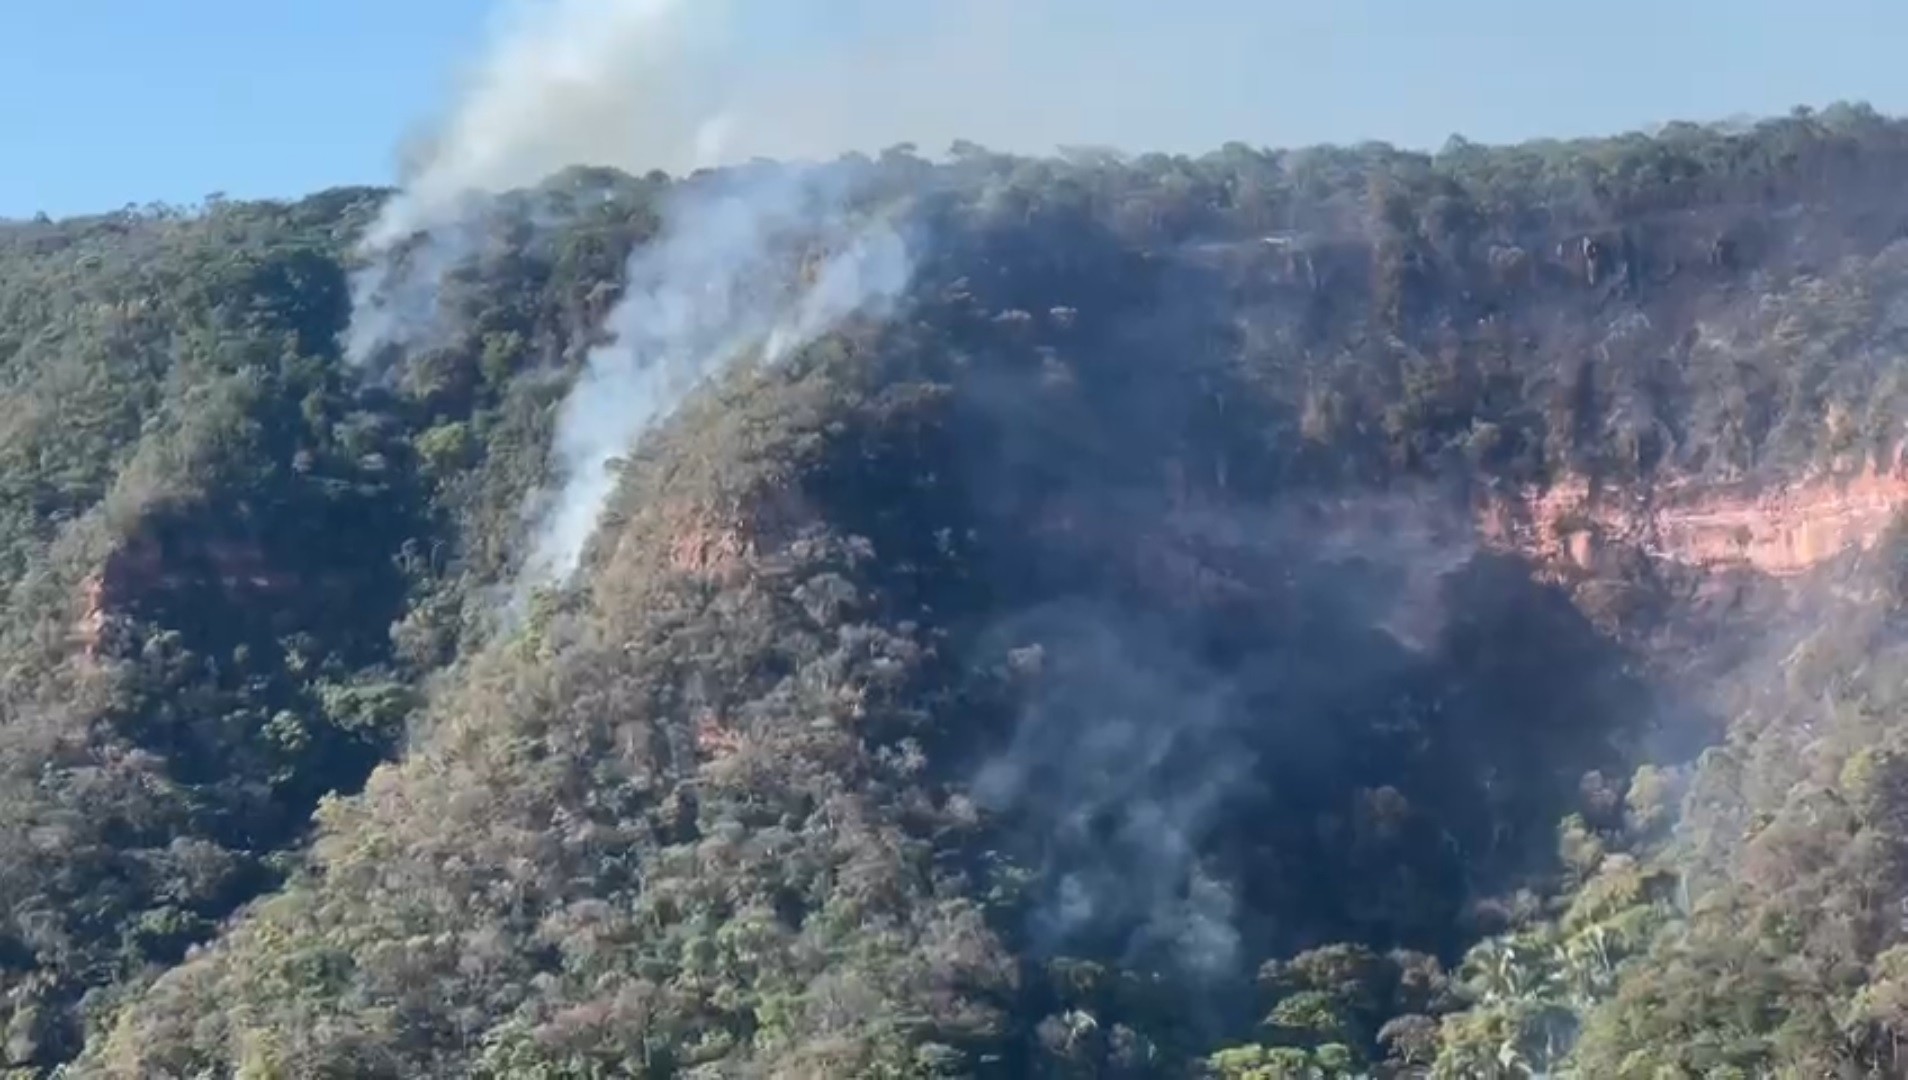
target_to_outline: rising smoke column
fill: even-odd
[[[552,451],[556,484],[533,495],[528,508],[536,523],[517,598],[536,584],[565,580],[573,570],[615,484],[608,466],[706,379],[747,356],[775,363],[861,310],[880,310],[902,293],[911,272],[907,247],[883,213],[849,214],[858,169],[847,166],[749,167],[684,182],[667,194],[660,236],[630,255],[623,296],[607,317],[577,382],[561,406]],[[557,0],[518,10],[402,191],[387,204],[360,244],[363,266],[353,277],[353,320],[343,342],[346,358],[362,367],[387,349],[413,346],[431,332],[441,280],[476,247],[484,198],[535,184],[573,164],[606,164],[634,171],[719,159],[733,121],[718,99],[727,54],[719,47],[726,4],[703,0]],[[811,257],[822,261],[799,290],[787,286]]]
[[[711,60],[724,5],[706,0],[548,0],[538,4],[522,2],[506,10],[489,51],[471,71],[455,107],[436,129],[400,192],[387,202],[358,246],[363,265],[353,276],[353,320],[343,340],[344,355],[354,364],[366,364],[384,347],[413,345],[432,325],[438,287],[444,275],[475,248],[472,221],[487,197],[536,184],[570,165],[603,164],[635,171],[692,164],[719,149],[721,113],[696,75],[719,76],[721,66]]]
[[[452,107],[413,154],[401,192],[387,204],[360,244],[362,267],[353,277],[354,318],[342,344],[354,364],[372,363],[386,348],[416,345],[433,330],[437,282],[473,252],[478,233],[466,227],[488,197],[531,186],[571,165],[606,166],[637,174],[658,170],[674,174],[761,157],[825,159],[851,150],[872,153],[904,141],[934,152],[961,138],[1001,150],[1044,154],[1065,143],[1190,150],[1245,136],[1263,123],[1266,108],[1246,95],[1204,93],[1208,87],[1261,70],[1287,16],[1275,5],[1260,9],[1226,0],[1187,0],[1164,6],[1145,0],[964,0],[928,4],[882,0],[498,0],[505,5],[490,47],[469,70]]]
[[[735,172],[679,189],[666,211],[663,235],[631,256],[624,296],[605,320],[611,342],[592,351],[583,374],[563,404],[552,452],[561,483],[539,497],[540,523],[526,567],[526,584],[565,579],[574,569],[615,483],[608,466],[655,422],[669,415],[701,382],[748,355],[776,363],[860,311],[879,313],[898,297],[909,280],[912,265],[902,236],[881,216],[858,224],[842,208],[848,189],[843,169],[769,167]],[[788,253],[819,249],[830,251],[811,284],[790,296],[786,284],[798,271]]]

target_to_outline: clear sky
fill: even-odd
[[[1481,142],[1626,130],[1673,118],[1709,119],[1786,111],[1793,104],[1865,99],[1884,111],[1908,111],[1908,2],[1895,0],[1044,0],[1057,14],[1040,49],[1126,49],[1134,53],[1134,125],[1149,125],[1141,136],[1184,150],[1233,138],[1273,145],[1380,138],[1432,148],[1454,131]],[[236,196],[295,195],[333,184],[389,182],[399,142],[442,107],[460,65],[475,56],[486,38],[490,0],[0,0],[0,216],[76,213],[153,200],[192,202],[216,190]],[[870,19],[900,28],[915,13],[933,10],[942,25],[987,0],[747,0],[768,7],[753,46],[792,54],[815,38],[861,31]]]

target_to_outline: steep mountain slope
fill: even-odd
[[[150,976],[214,933],[220,920],[282,879],[321,794],[355,789],[401,734],[426,672],[455,648],[459,598],[498,556],[495,519],[508,523],[539,468],[537,451],[468,467],[477,448],[537,445],[541,421],[534,387],[505,388],[530,332],[491,331],[493,377],[450,393],[429,387],[427,359],[410,388],[370,391],[335,363],[335,336],[348,312],[341,255],[376,193],[337,191],[291,207],[221,204],[192,217],[166,211],[0,229],[6,357],[7,611],[0,636],[5,659],[4,875],[8,1053],[16,1063],[52,1063],[80,1049],[86,1015],[111,1005],[111,989]]]
[[[8,584],[0,880],[8,1060],[27,1075],[296,1076],[1529,1075],[1895,1075],[1901,948],[1902,753],[1895,730],[1903,331],[1908,126],[1846,106],[1733,133],[1678,126],[1657,137],[1408,155],[1387,148],[1028,161],[966,147],[938,166],[902,150],[833,166],[897,198],[919,265],[897,311],[852,319],[788,357],[747,356],[631,449],[578,577],[501,622],[560,400],[676,181],[579,169],[487,207],[425,326],[370,371],[341,362],[348,250],[378,193],[0,229],[0,347],[12,393],[0,414]]]

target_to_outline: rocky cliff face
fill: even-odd
[[[1479,500],[1476,511],[1479,533],[1487,545],[1524,554],[1546,567],[1565,574],[1597,571],[1613,550],[1622,549],[1699,569],[1750,569],[1776,577],[1794,576],[1848,551],[1872,548],[1908,501],[1908,473],[1898,461],[1889,467],[1869,466],[1854,474],[1822,475],[1789,482],[1715,487],[1684,479],[1642,488],[1603,487],[1582,476],[1569,476],[1548,487],[1492,493]]]

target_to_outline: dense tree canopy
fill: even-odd
[[[385,191],[0,224],[0,1057],[21,1076],[1047,1076],[1897,1076],[1908,1017],[1908,746],[1900,726],[1904,583],[1895,537],[1791,579],[1675,567],[1639,550],[1565,570],[1481,543],[1467,509],[1479,495],[1583,480],[1616,489],[1782,482],[1896,463],[1908,426],[1906,124],[1844,105],[1735,130],[1675,124],[1652,136],[1408,153],[1384,146],[1028,160],[963,143],[937,163],[903,149],[843,165],[908,215],[917,273],[895,312],[851,320],[778,364],[739,363],[629,450],[581,575],[501,618],[526,542],[525,499],[547,481],[556,409],[677,187],[709,180],[576,169],[484,206],[420,326],[367,370],[343,362],[355,243]]]

